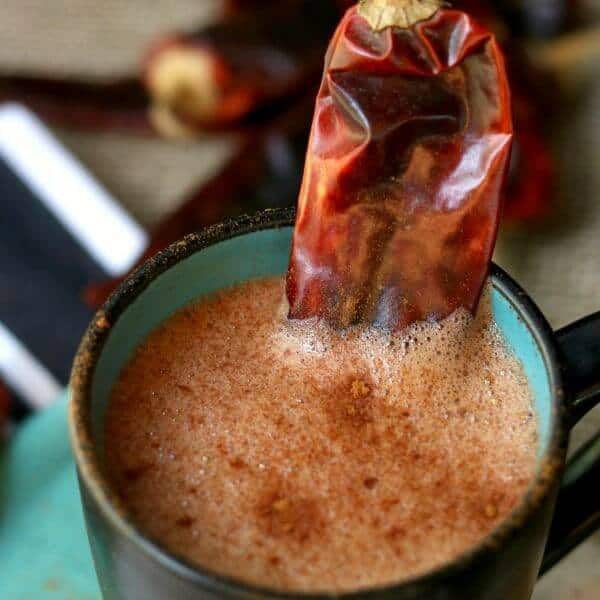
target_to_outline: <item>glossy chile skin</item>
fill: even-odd
[[[321,317],[342,328],[357,322],[375,322],[398,331],[416,320],[443,318],[460,306],[472,310],[477,306],[496,238],[500,209],[500,192],[505,176],[513,133],[509,93],[503,57],[494,36],[463,11],[441,8],[430,17],[407,28],[389,27],[376,32],[355,6],[345,14],[330,44],[316,106],[306,161],[287,283],[290,318]]]

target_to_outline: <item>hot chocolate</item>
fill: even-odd
[[[105,455],[108,474],[139,527],[169,550],[206,569],[261,586],[298,591],[345,591],[402,581],[438,567],[477,544],[520,503],[535,471],[537,431],[530,390],[519,361],[505,348],[485,295],[475,317],[461,309],[439,323],[417,323],[396,335],[371,326],[359,326],[340,332],[318,321],[287,321],[281,302],[284,282],[276,278],[247,282],[184,308],[150,334],[123,370],[113,390],[106,418]]]

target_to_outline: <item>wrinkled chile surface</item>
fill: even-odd
[[[317,99],[301,192],[287,282],[290,318],[322,317],[338,328],[361,322],[373,322],[392,329],[401,329],[417,320],[443,318],[461,306],[474,311],[486,278],[498,227],[500,192],[506,170],[512,136],[509,92],[501,53],[493,36],[460,10],[440,9],[434,16],[407,29],[391,28],[375,33],[354,8],[347,12],[333,37],[325,61],[325,72]]]

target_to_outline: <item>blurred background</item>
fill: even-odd
[[[135,263],[185,234],[221,219],[267,207],[295,205],[314,99],[327,40],[348,0],[103,0],[1,0],[0,9],[0,417],[7,438],[36,412],[49,405],[66,382],[73,351],[91,313]],[[506,51],[512,88],[517,137],[505,197],[505,211],[496,259],[527,290],[557,328],[600,308],[600,0],[466,0],[453,3],[475,14],[496,32]],[[541,580],[534,600],[593,599],[600,598],[600,537],[596,534]],[[598,409],[575,429],[573,449],[591,438],[600,421]],[[65,597],[58,588],[51,597]]]

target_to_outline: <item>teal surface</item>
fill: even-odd
[[[100,595],[85,531],[73,459],[70,449],[66,417],[66,395],[54,405],[31,419],[17,432],[8,445],[0,450],[0,599],[5,600],[100,600]]]

